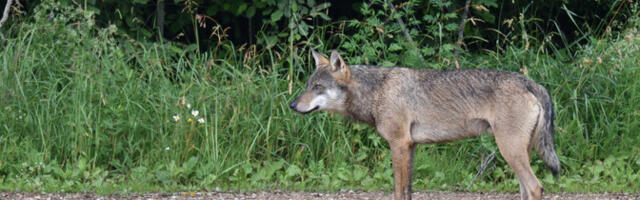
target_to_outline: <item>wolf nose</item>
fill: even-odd
[[[295,108],[297,103],[298,102],[294,101],[290,103],[289,106],[291,109],[295,110]]]

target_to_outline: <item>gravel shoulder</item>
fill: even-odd
[[[264,191],[258,192],[183,192],[170,194],[158,193],[152,193],[123,195],[113,195],[103,196],[90,193],[40,193],[0,192],[0,199],[100,199],[104,200],[117,199],[186,199],[192,200],[203,199],[265,199],[269,200],[282,199],[328,200],[375,199],[390,199],[390,193],[375,191],[347,191],[331,193],[318,192]],[[519,195],[514,193],[468,192],[419,191],[413,193],[413,199],[480,199],[519,199]],[[545,194],[544,199],[580,200],[585,199],[595,199],[602,200],[606,199],[627,200],[640,200],[640,193],[622,193],[588,194],[557,193],[555,194]]]

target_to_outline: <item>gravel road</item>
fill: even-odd
[[[134,199],[187,199],[191,200],[206,199],[261,199],[276,200],[286,199],[324,200],[379,199],[390,199],[390,193],[386,193],[377,191],[345,191],[333,193],[314,192],[266,191],[261,192],[183,192],[170,194],[156,193],[132,194],[123,196],[119,195],[113,195],[103,196],[90,193],[31,193],[9,192],[0,192],[0,199],[67,199],[99,199],[103,200]],[[518,194],[463,192],[422,191],[421,191],[413,192],[413,199],[472,199],[520,199]],[[545,194],[544,199],[562,199],[573,200],[594,199],[603,200],[607,199],[626,200],[640,200],[640,193],[620,193],[598,194],[583,194],[560,193],[556,194]]]

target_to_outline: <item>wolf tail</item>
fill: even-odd
[[[543,86],[532,82],[529,88],[537,99],[542,108],[542,112],[538,120],[538,124],[535,128],[534,133],[538,137],[532,137],[539,139],[535,148],[548,168],[549,168],[554,176],[556,176],[560,173],[561,165],[554,146],[554,111],[552,102],[549,94]]]

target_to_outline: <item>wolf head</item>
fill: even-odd
[[[332,51],[330,59],[329,59],[324,55],[312,50],[312,54],[315,61],[316,69],[307,82],[306,91],[299,96],[289,105],[291,109],[302,114],[306,114],[318,110],[322,110],[339,112],[341,113],[345,111],[344,105],[345,103],[347,86],[351,80],[350,68],[344,61],[337,51]]]

